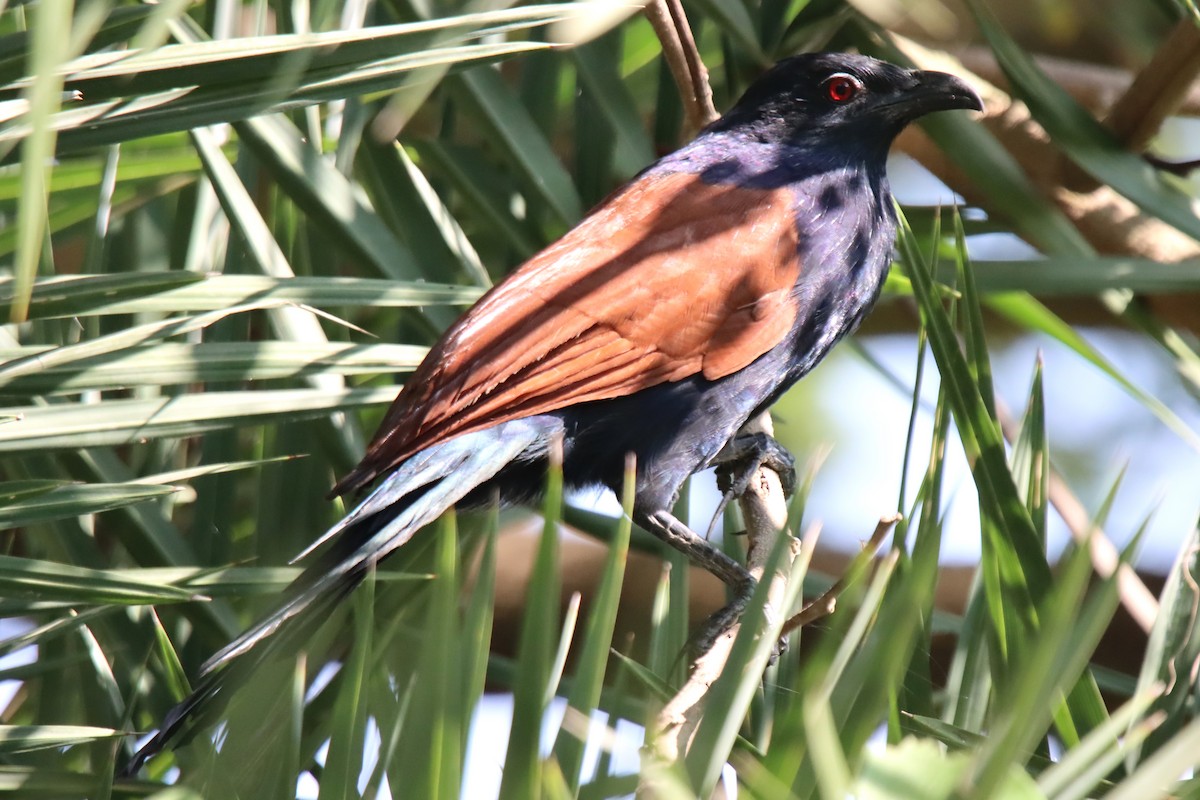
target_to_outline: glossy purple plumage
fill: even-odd
[[[981,106],[973,91],[952,76],[906,70],[861,56],[818,54],[786,59],[757,81],[730,112],[690,143],[646,170],[568,234],[511,275],[445,334],[402,392],[360,466],[339,484],[339,493],[377,486],[344,520],[321,539],[323,550],[276,611],[211,659],[195,692],[168,714],[160,731],[134,758],[127,771],[211,721],[237,680],[276,651],[297,646],[368,570],[452,504],[530,500],[541,489],[550,442],[561,437],[567,484],[620,486],[627,452],[637,455],[636,521],[744,593],[751,579],[741,567],[669,515],[684,479],[709,464],[747,419],[766,408],[858,325],[878,294],[889,264],[896,224],[884,168],[888,146],[905,124],[930,111]]]

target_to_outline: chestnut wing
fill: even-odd
[[[613,196],[559,240],[535,256],[487,294],[443,336],[405,386],[386,417],[361,464],[337,486],[337,493],[359,488],[426,446],[462,433],[576,404],[628,395],[651,386],[700,374],[712,381],[740,370],[780,342],[793,325],[798,310],[793,293],[800,271],[792,199],[787,189],[754,189],[706,183],[693,174],[645,176]]]

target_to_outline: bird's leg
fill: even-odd
[[[640,515],[635,507],[634,519],[644,528],[686,555],[694,563],[703,567],[726,583],[733,592],[730,602],[712,614],[698,630],[695,637],[688,648],[696,655],[707,652],[718,637],[735,623],[746,607],[756,586],[756,580],[744,566],[695,532],[664,509]]]
[[[710,535],[729,502],[742,496],[761,467],[765,466],[777,473],[785,496],[790,497],[794,492],[796,484],[795,458],[772,437],[769,426],[766,431],[743,432],[730,439],[714,458],[718,488],[722,493],[722,498],[711,520],[709,530]],[[739,618],[749,599],[748,593],[744,598],[737,597],[729,604],[715,613],[699,631],[695,649],[703,652],[712,645],[716,638]],[[772,664],[787,650],[786,636],[778,641],[770,659]],[[769,615],[771,611],[769,606],[763,610]]]
[[[720,579],[738,594],[744,593],[748,596],[753,589],[755,581],[746,568],[731,557],[695,532],[665,509],[640,513],[635,506],[634,518],[637,523],[648,531],[684,554],[694,563],[701,566]]]

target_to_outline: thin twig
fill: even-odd
[[[875,530],[862,549],[846,569],[841,577],[832,586],[819,596],[804,606],[802,610],[787,620],[782,629],[785,636],[795,630],[816,620],[832,614],[836,607],[837,598],[844,592],[848,585],[848,577],[858,572],[861,563],[873,557],[889,533],[902,518],[898,513],[880,518]]]
[[[696,131],[718,118],[713,102],[707,70],[704,66],[681,4],[678,0],[653,0],[645,6],[645,13],[660,42],[666,62],[679,89],[689,130]]]
[[[1186,176],[1197,169],[1200,169],[1200,160],[1175,161],[1171,161],[1149,154],[1144,154],[1143,158],[1149,163],[1157,169],[1179,176]]]
[[[699,123],[698,128],[715,121],[719,116],[714,106],[708,72],[702,60],[690,26],[683,8],[681,0],[665,0],[686,60],[690,85],[689,103],[694,105],[694,120]]]

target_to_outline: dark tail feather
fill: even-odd
[[[155,754],[185,742],[212,721],[224,707],[229,695],[256,666],[290,646],[296,647],[327,617],[326,613],[358,585],[369,569],[477,487],[488,481],[514,459],[539,457],[558,428],[557,421],[543,416],[507,422],[495,427],[446,441],[414,455],[392,473],[364,500],[305,553],[329,540],[336,540],[328,553],[308,569],[289,587],[288,599],[276,610],[210,658],[202,667],[202,678],[191,693],[167,714],[158,732],[131,758],[121,774],[134,775]]]

